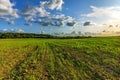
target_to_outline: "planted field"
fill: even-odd
[[[76,39],[1,39],[0,42],[0,79],[7,80],[57,80],[103,80],[107,79],[112,80],[120,80],[120,38],[118,37],[110,37],[106,38],[96,38]]]

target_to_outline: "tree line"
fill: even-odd
[[[92,36],[86,36],[88,37],[84,36],[55,36],[47,34],[41,34],[27,33],[0,33],[0,38],[2,39],[15,38],[40,38],[53,39],[72,39],[85,38],[89,38]]]

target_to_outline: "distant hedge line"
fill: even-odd
[[[52,38],[65,39],[71,39],[84,38],[90,38],[91,36],[86,37],[84,36],[80,37],[82,36],[54,36],[47,34],[41,34],[27,33],[0,33],[0,37],[1,39],[14,38],[50,38],[54,39]]]

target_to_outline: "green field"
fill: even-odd
[[[7,80],[120,80],[120,37],[108,37],[106,38],[95,38],[75,39],[1,39],[0,42],[0,79]]]

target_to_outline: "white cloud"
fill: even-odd
[[[0,16],[0,20],[3,21],[9,22],[7,23],[9,24],[14,24],[14,23],[13,19],[8,17]]]
[[[94,24],[91,28],[91,22],[88,21],[86,24],[86,22],[83,24],[87,25],[87,28],[85,27],[84,31],[96,32],[94,31],[99,32],[105,31],[110,32],[111,32],[115,31],[113,32],[120,31],[120,27],[117,26],[120,26],[120,17],[119,19],[120,15],[120,6],[114,6],[106,7],[102,7],[90,6],[90,7],[92,10],[93,11],[89,13],[84,15],[84,18],[85,16],[88,20],[89,19],[93,21],[93,23],[97,23],[95,26]],[[112,25],[112,27],[109,26]]]
[[[13,20],[14,18],[18,18],[19,17],[17,13],[18,10],[17,9],[13,9],[14,4],[10,2],[10,0],[0,0],[0,20],[8,21],[8,23],[13,24],[14,23]],[[4,17],[4,19],[2,19]],[[8,16],[9,16],[9,17]],[[2,18],[1,18],[2,17]]]
[[[7,34],[7,32],[16,33],[24,33],[25,31],[21,29],[11,29],[3,28],[5,29],[0,30],[0,32],[4,32],[2,33],[6,32]]]
[[[27,5],[25,9],[21,11],[19,11],[19,14],[23,16],[26,22],[25,25],[32,25],[32,23],[37,23],[43,26],[63,26],[65,25],[70,26],[74,26],[76,25],[76,21],[71,17],[70,16],[66,16],[63,14],[57,13],[57,11],[61,11],[62,9],[62,5],[64,4],[63,0],[49,0],[47,1],[42,1],[41,0],[40,5],[36,6],[33,6]],[[12,3],[11,4],[10,0],[0,0],[0,20],[8,22],[8,24],[14,24],[14,20],[15,18],[19,18],[18,11],[19,10],[12,8],[16,5]],[[53,14],[52,11],[54,11],[54,9],[56,13]]]
[[[22,10],[22,15],[24,16],[26,21],[26,25],[31,25],[33,23],[37,23],[43,26],[65,26],[63,25],[71,26],[75,26],[76,22],[75,21],[72,17],[68,16],[66,16],[63,14],[59,14],[53,13],[55,14],[51,13],[51,11],[56,10],[62,10],[62,4],[64,3],[63,0],[51,0],[49,1],[44,1],[40,2],[40,5],[36,7],[30,7],[29,4],[23,12]]]
[[[21,29],[18,29],[14,31],[17,33],[24,33],[25,31]]]
[[[106,18],[119,19],[120,13],[120,6],[116,6],[106,7],[99,7],[91,6],[89,7],[93,10],[91,11],[93,12],[86,14],[86,17],[91,17],[102,18]]]
[[[5,32],[9,30],[8,29],[5,28],[1,31]]]
[[[47,12],[45,8],[40,7],[36,7],[35,9],[37,13],[38,12],[40,17],[44,17],[49,15],[50,13],[51,12]]]
[[[47,1],[41,2],[41,7],[50,8],[48,9],[54,10],[54,9],[58,10],[62,10],[62,6],[64,2],[62,1],[64,0],[51,0]]]

